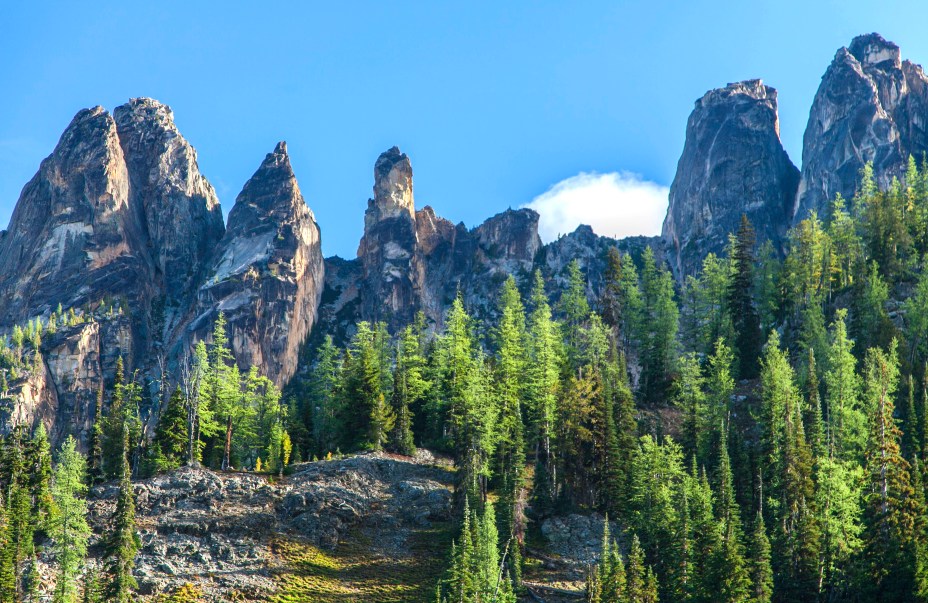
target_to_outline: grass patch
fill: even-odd
[[[354,534],[330,552],[297,540],[280,540],[274,543],[274,551],[280,557],[281,565],[275,578],[278,583],[277,594],[270,599],[273,603],[345,603],[349,602],[378,603],[429,603],[433,600],[436,584],[444,571],[452,536],[451,523],[434,523],[432,528],[419,531],[411,536],[407,554],[400,558],[388,557],[373,551],[370,541],[359,534]]]

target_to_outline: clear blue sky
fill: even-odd
[[[441,216],[473,226],[503,209],[525,204],[557,182],[584,172],[631,171],[665,186],[672,180],[691,106],[707,89],[758,76],[780,91],[781,133],[790,156],[799,164],[802,134],[814,92],[836,49],[859,33],[878,31],[901,46],[904,57],[928,64],[928,8],[921,2],[793,1],[479,2],[392,2],[214,2],[22,2],[0,8],[0,223],[6,223],[21,189],[54,146],[63,128],[80,108],[99,104],[111,109],[134,96],[152,96],[172,106],[179,128],[198,150],[201,170],[213,183],[227,212],[243,184],[278,140],[286,138],[300,185],[322,228],[324,253],[354,257],[363,222],[363,211],[372,186],[372,167],[378,153],[395,144],[410,155],[414,166],[417,206],[431,204]]]

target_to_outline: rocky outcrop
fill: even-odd
[[[123,355],[128,370],[138,369],[140,381],[148,385],[161,378],[161,369],[171,370],[194,336],[203,336],[212,317],[221,309],[228,315],[234,352],[241,365],[255,365],[281,386],[296,372],[299,348],[315,322],[324,277],[319,230],[300,193],[284,145],[280,144],[246,185],[231,213],[227,233],[213,186],[199,172],[195,150],[178,131],[170,108],[152,99],[139,98],[117,108],[112,115],[100,107],[79,111],[19,198],[8,229],[0,235],[0,334],[34,317],[47,318],[59,308],[75,310],[86,319],[43,340],[40,361],[2,396],[0,432],[17,423],[45,423],[55,443],[72,433],[85,443],[99,386],[112,381],[116,357]],[[155,416],[150,408],[142,408],[143,417]]]
[[[823,77],[813,103],[804,136],[802,176],[794,208],[794,219],[801,220],[813,209],[821,216],[827,215],[832,201],[838,193],[848,199],[854,195],[862,167],[872,161],[878,185],[886,188],[894,177],[903,176],[909,154],[919,159],[928,149],[928,81],[921,67],[901,58],[899,47],[875,33],[856,37],[848,47],[839,49]]]
[[[423,450],[414,458],[375,454],[297,465],[286,479],[273,483],[264,476],[245,473],[216,473],[203,469],[185,468],[134,484],[141,545],[134,572],[142,595],[169,593],[189,582],[202,590],[206,601],[263,601],[284,588],[289,577],[303,575],[301,567],[290,566],[280,560],[274,549],[292,544],[331,552],[360,538],[380,562],[425,563],[416,557],[416,543],[446,528],[451,517],[453,474],[443,461]],[[118,489],[115,483],[94,488],[89,512],[96,542],[106,533],[113,514]]]
[[[11,218],[10,225],[0,241],[0,323],[7,327],[35,315],[48,314],[60,304],[65,308],[78,307],[109,296],[128,299],[135,307],[146,306],[151,294],[151,267],[146,258],[144,227],[131,207],[128,170],[113,118],[101,107],[79,111],[65,131],[52,154],[43,161],[36,176],[25,186]]]
[[[297,369],[298,352],[316,320],[323,285],[324,271],[319,228],[301,193],[289,159],[286,143],[282,142],[265,159],[257,171],[245,185],[229,215],[226,233],[216,252],[214,263],[206,282],[199,290],[199,316],[190,328],[201,337],[206,336],[218,312],[223,312],[227,318],[231,347],[241,367],[256,366],[279,386],[285,384]]]
[[[721,253],[726,246],[728,234],[737,232],[742,214],[746,214],[756,228],[758,241],[769,239],[779,246],[787,230],[800,172],[789,159],[780,141],[776,90],[757,79],[731,84],[723,88],[710,91],[697,101],[687,123],[685,144],[670,191],[668,211],[663,226],[662,237],[671,249],[671,264],[678,279],[694,273],[709,252]]]
[[[148,98],[136,98],[114,110],[114,116],[129,175],[130,204],[144,226],[151,248],[155,282],[170,298],[190,292],[190,282],[201,274],[224,232],[222,212],[213,187],[199,172],[196,152],[178,131],[170,107]]]
[[[412,321],[417,307],[414,259],[418,250],[413,192],[412,168],[408,157],[394,147],[381,154],[375,164],[373,198],[369,199],[364,218],[365,229],[358,250],[358,257],[363,267],[362,315],[373,320],[382,320],[394,327]]]

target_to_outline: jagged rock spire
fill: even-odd
[[[280,142],[245,185],[229,215],[229,221],[225,236],[220,244],[210,276],[200,291],[199,315],[193,326],[195,332],[206,336],[219,310],[226,314],[234,354],[242,368],[254,365],[281,387],[296,373],[300,346],[308,335],[316,319],[324,278],[324,270],[319,229],[302,195],[291,165],[285,142]]]
[[[822,216],[827,216],[831,202],[839,192],[846,198],[852,197],[857,187],[861,168],[868,162],[873,162],[875,175],[880,186],[887,187],[894,176],[902,177],[909,154],[919,158],[928,150],[928,80],[920,66],[901,60],[900,47],[875,33],[855,37],[848,47],[839,49],[823,77],[812,106],[804,136],[802,177],[794,207],[794,220],[802,220],[812,209]]]
[[[695,272],[708,252],[722,253],[726,245],[728,234],[737,231],[742,214],[747,214],[757,230],[759,240],[772,239],[778,244],[786,232],[799,174],[780,143],[777,107],[777,91],[760,80],[748,80],[710,91],[697,101],[687,123],[685,144],[670,191],[668,211],[663,226],[662,237],[671,248],[671,263],[678,278]]]

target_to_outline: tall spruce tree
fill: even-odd
[[[756,377],[759,371],[759,360],[762,344],[762,336],[760,328],[760,318],[753,300],[755,254],[754,249],[756,239],[753,227],[745,214],[742,215],[733,255],[734,271],[728,297],[729,310],[736,337],[734,343],[738,358],[739,376],[744,379]]]
[[[895,404],[894,399],[898,385],[899,371],[895,341],[887,352],[873,347],[867,353],[865,363],[865,397],[871,409],[870,430],[866,453],[866,467],[868,475],[868,486],[866,490],[866,528],[864,536],[867,567],[863,585],[869,592],[878,593],[881,601],[906,601],[914,589],[915,569],[914,535],[918,510],[911,482],[911,467],[902,455],[900,448],[901,433],[894,417]]]
[[[499,534],[509,542],[509,557],[513,581],[518,587],[521,583],[522,563],[522,550],[525,525],[523,514],[523,497],[525,458],[525,445],[523,428],[522,401],[526,395],[525,370],[527,364],[525,352],[526,336],[524,310],[514,278],[510,276],[504,284],[500,301],[501,314],[497,334],[497,351],[494,390],[499,406],[499,419],[497,439],[496,464],[499,475]]]
[[[60,449],[55,470],[52,491],[56,511],[52,516],[48,531],[53,543],[52,547],[58,567],[58,572],[53,599],[53,603],[75,603],[80,593],[78,580],[87,552],[87,544],[91,531],[86,518],[88,505],[84,499],[87,490],[86,481],[86,461],[77,449],[77,441],[70,435]]]
[[[125,434],[123,448],[123,461],[116,507],[112,522],[112,530],[107,541],[106,554],[108,561],[108,576],[107,601],[118,603],[130,603],[134,598],[134,592],[137,587],[137,583],[133,575],[136,555],[140,547],[140,540],[136,531],[135,496],[131,480],[131,469],[128,458],[129,452],[128,432]]]

